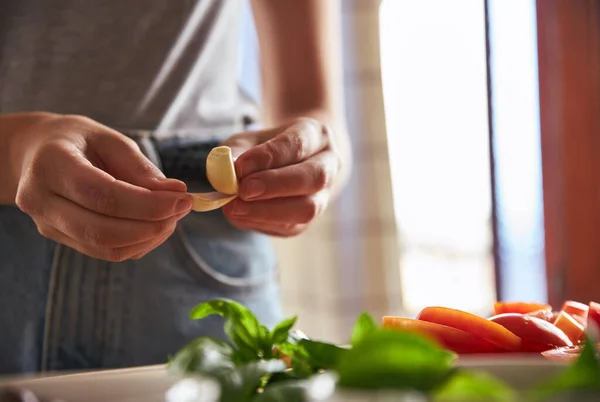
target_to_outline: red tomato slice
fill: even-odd
[[[542,319],[528,315],[512,313],[493,316],[490,320],[501,325],[522,339],[521,352],[542,352],[556,347],[573,346],[572,342],[564,332],[551,323]]]
[[[573,343],[573,344],[577,344],[582,338],[584,334],[585,327],[575,319],[568,313],[562,310],[558,317],[554,323],[554,325],[563,331],[569,338]]]
[[[587,316],[588,323],[593,321],[596,325],[598,330],[600,330],[600,303],[592,302],[589,303],[588,318]]]
[[[558,348],[549,350],[541,353],[545,357],[550,360],[564,362],[569,363],[573,362],[578,358],[580,354],[583,349],[583,345],[577,345],[579,346],[574,346]],[[597,356],[600,352],[600,343],[596,343],[596,348]]]
[[[573,316],[577,316],[582,318],[586,321],[589,308],[589,306],[579,302],[575,301],[566,301],[563,305],[561,310]]]
[[[383,327],[401,331],[417,333],[421,334],[438,343],[443,347],[459,354],[468,354],[491,353],[502,351],[492,343],[461,330],[447,326],[429,322],[407,318],[388,316],[383,317]]]
[[[498,302],[494,304],[494,314],[497,315],[507,313],[514,313],[525,314],[540,310],[552,310],[552,307],[550,305],[538,303],[528,302]]]
[[[554,311],[550,310],[537,310],[537,311],[526,313],[526,315],[542,319],[550,323],[553,323],[558,315],[558,312],[555,317]]]
[[[485,318],[464,311],[443,307],[426,307],[420,313],[417,319],[443,325],[449,326],[469,333],[475,336],[486,340],[507,351],[518,351],[521,346],[521,339],[517,336],[502,326]]]
[[[582,318],[581,316],[575,315],[571,315],[572,318],[576,321],[582,326],[585,328],[587,325],[587,319]],[[558,318],[558,317],[559,316],[555,317]]]

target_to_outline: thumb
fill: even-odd
[[[166,191],[186,192],[187,188],[186,184],[179,180],[166,178],[162,171],[147,158],[142,152],[137,144],[132,140],[120,134],[115,134],[111,133],[108,135],[97,136],[93,141],[93,149],[96,155],[100,160],[102,169],[118,180],[124,181],[131,184],[151,190]]]
[[[221,143],[222,146],[227,146],[231,149],[232,157],[234,161],[241,155],[248,150],[254,146],[258,144],[257,136],[250,132],[246,133],[239,134],[228,139]]]
[[[262,143],[267,141],[277,135],[282,130],[279,128],[272,129],[246,132],[235,135],[224,141],[221,145],[230,147],[236,170],[236,174],[241,178],[241,172],[239,163],[236,163],[237,159],[244,153],[250,149]]]

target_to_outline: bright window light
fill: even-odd
[[[380,11],[382,67],[386,119],[396,215],[401,243],[400,267],[404,309],[411,316],[427,305],[445,305],[481,314],[488,314],[496,297],[492,246],[491,203],[484,2],[471,0],[383,0]]]

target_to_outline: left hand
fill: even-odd
[[[341,166],[341,159],[336,150],[331,131],[327,126],[311,118],[299,118],[289,124],[273,129],[241,133],[230,138],[222,144],[231,147],[235,163],[235,168],[239,181],[239,197],[232,202],[223,207],[223,212],[233,225],[245,230],[261,232],[272,236],[285,237],[294,236],[304,231],[310,223],[322,213],[326,207]]]

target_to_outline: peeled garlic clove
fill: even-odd
[[[238,183],[230,147],[225,146],[220,146],[212,149],[207,158],[206,165],[207,178],[216,191],[207,193],[190,193],[193,199],[192,210],[199,212],[204,212],[214,210],[222,207],[237,197],[238,191]]]
[[[234,195],[238,193],[238,182],[234,166],[231,150],[228,146],[220,146],[212,149],[207,158],[206,165],[207,178],[216,191],[228,195]]]
[[[193,202],[192,206],[192,210],[199,212],[204,212],[214,210],[220,208],[228,203],[237,197],[237,194],[232,195],[224,194],[217,192],[212,192],[208,193],[191,193],[192,198]]]

